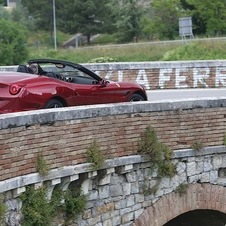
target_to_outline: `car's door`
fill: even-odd
[[[104,85],[97,83],[99,84],[73,84],[75,93],[74,100],[74,105],[81,105],[96,104],[111,103],[115,102],[115,88],[112,84],[108,83],[107,83]]]
[[[85,68],[81,66],[78,68],[72,68],[68,66],[65,66],[65,67],[61,69],[60,73],[63,80],[68,82],[72,85],[74,92],[74,94],[72,102],[73,105],[82,105],[95,104],[112,103],[116,101],[115,97],[115,93],[116,85],[106,82],[94,73]]]
[[[111,103],[115,102],[115,87],[111,84],[102,80],[101,81],[94,77],[90,75],[88,70],[86,71],[77,70],[75,74],[75,70],[74,72],[73,77],[73,81],[72,83],[74,88],[73,88],[75,92],[74,100],[74,105],[81,105],[96,104]]]

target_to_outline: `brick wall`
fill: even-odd
[[[152,102],[140,103],[127,103],[111,105],[103,105],[44,110],[2,115],[0,115],[0,180],[4,180],[10,178],[31,173],[36,172],[35,165],[38,154],[41,150],[48,163],[50,169],[82,163],[86,162],[86,150],[91,145],[92,141],[96,140],[105,154],[106,158],[112,158],[137,154],[138,144],[141,134],[147,126],[151,125],[155,128],[160,140],[168,145],[174,150],[179,149],[190,148],[195,141],[200,141],[206,146],[214,146],[223,144],[224,134],[226,131],[226,99],[211,100],[207,99],[197,100],[151,103]]]
[[[147,90],[160,89],[172,89],[189,88],[226,87],[226,60],[204,61],[188,61],[166,62],[141,62],[119,63],[86,64],[83,65],[99,74],[103,78],[115,81],[132,81],[136,82],[145,86]],[[0,71],[8,70],[9,71],[16,70],[18,66],[1,66]]]

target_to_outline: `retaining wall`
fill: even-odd
[[[145,86],[147,90],[152,89],[174,89],[187,88],[226,87],[226,60],[204,61],[180,61],[172,62],[174,61],[164,62],[140,62],[120,63],[116,63],[82,64],[85,66],[94,71],[102,77],[110,80],[117,81],[134,81]],[[11,66],[7,67],[0,67],[0,71],[5,70],[16,70],[18,66]]]

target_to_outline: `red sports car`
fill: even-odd
[[[82,105],[111,103],[135,101],[147,101],[146,89],[138,84],[129,82],[114,82],[105,80],[101,78],[96,74],[81,65],[69,62],[59,60],[47,59],[36,59],[28,61],[28,65],[19,65],[17,71],[18,72],[0,72],[0,113],[6,113],[40,109]]]

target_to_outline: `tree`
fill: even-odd
[[[179,36],[179,19],[180,17],[186,15],[187,17],[186,11],[182,8],[180,0],[153,0],[151,3],[151,13],[149,19],[149,20],[146,18],[147,21],[149,21],[147,31],[152,32],[152,36],[156,39],[174,39],[174,38]]]
[[[53,10],[52,5],[53,1],[51,0],[38,0],[40,1],[32,0],[21,0],[21,4],[26,8],[30,15],[29,16],[35,20],[36,28],[36,29],[48,31],[52,29],[53,14]]]
[[[63,2],[58,1],[58,29],[65,32],[72,34],[81,33],[87,36],[87,41],[89,45],[90,39],[92,35],[99,33],[104,33],[109,27],[109,9],[107,6],[108,0],[76,0],[72,1],[70,0],[66,0]]]
[[[26,32],[25,28],[21,26],[21,25],[10,20],[1,19],[0,22],[0,64],[3,65],[15,65],[19,64],[25,60],[27,58],[28,54],[26,46]]]
[[[32,31],[36,30],[35,29],[35,26],[33,17],[31,16],[29,16],[29,12],[28,12],[27,8],[23,7],[23,5],[18,3],[17,3],[16,7],[13,8],[10,14],[10,18],[14,21],[21,24],[27,28],[28,29]]]
[[[206,28],[206,33],[209,35],[221,35],[226,33],[226,22],[225,24],[226,16],[226,1],[218,0],[213,1],[211,0],[186,0],[187,4],[188,4],[193,7],[192,14],[202,21]]]
[[[87,36],[88,44],[90,41],[90,37],[94,34],[101,33],[109,29],[109,19],[108,21],[109,12],[106,4],[109,0],[55,0],[56,16],[56,21],[57,29],[70,34],[81,33]],[[32,0],[21,0],[21,3],[29,10],[30,16],[34,18],[35,23],[38,30],[50,31],[51,38],[53,34],[53,0],[38,0],[40,1]]]
[[[2,6],[0,4],[0,18],[3,19],[10,19],[10,15],[8,11]]]
[[[137,40],[139,37],[141,32],[140,21],[141,23],[141,18],[144,14],[144,11],[143,11],[141,6],[139,5],[138,4],[136,0],[122,0],[120,1],[113,1],[113,3],[112,8],[116,9],[118,9],[113,11],[113,16],[114,18],[116,31],[115,31],[118,38],[120,42],[129,42],[135,40],[133,39]],[[115,5],[118,4],[118,6]]]
[[[193,30],[196,35],[203,34],[207,33],[206,32],[206,25],[202,18],[200,18],[200,16],[197,12],[193,11],[195,10],[195,7],[193,5],[187,4],[189,3],[185,0],[181,0],[181,4],[183,8],[184,10],[185,8],[185,10],[190,12],[189,15],[193,17],[192,18]]]
[[[28,19],[31,23],[30,25],[32,24],[32,30],[36,30],[47,31],[50,33],[50,43],[53,43],[53,0],[38,0],[40,1],[32,0],[21,0],[21,3],[22,5],[28,13],[28,16],[27,21]]]

